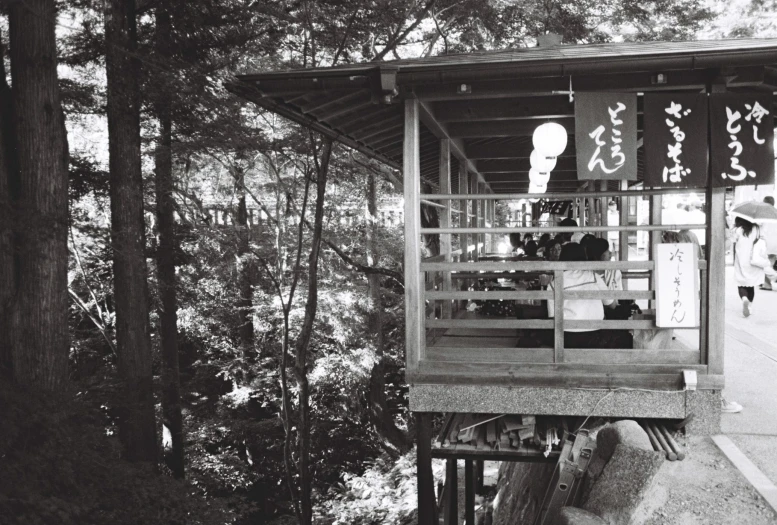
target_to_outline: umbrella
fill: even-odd
[[[750,222],[756,223],[777,222],[777,209],[773,205],[761,202],[750,201],[740,204],[731,210],[730,214],[735,217],[740,217]]]

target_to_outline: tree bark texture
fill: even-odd
[[[173,196],[172,143],[172,119],[171,114],[172,92],[168,82],[163,82],[158,92],[155,107],[160,128],[160,133],[155,153],[156,210],[158,234],[157,266],[160,303],[160,340],[162,360],[162,407],[164,423],[171,433],[171,450],[165,453],[165,462],[176,478],[184,478],[185,473],[184,450],[184,436],[180,389],[178,344],[177,339],[177,297],[174,253],[176,241],[174,234],[175,221],[174,216],[175,204]],[[171,16],[167,0],[160,0],[156,12],[156,41],[157,51],[162,58],[169,58],[171,54],[170,40]]]
[[[119,433],[126,460],[156,462],[158,455],[154,408],[149,318],[147,271],[145,255],[145,234],[143,208],[143,188],[141,170],[139,78],[140,66],[137,56],[137,32],[134,0],[105,0],[105,17],[107,90],[107,114],[108,118],[111,216],[111,235],[113,251],[114,292],[119,373],[124,384],[119,412]]]
[[[308,262],[308,290],[303,325],[295,346],[295,373],[299,390],[298,448],[298,467],[300,488],[299,493],[302,522],[306,525],[312,523],[312,508],[311,489],[312,481],[310,469],[310,436],[312,424],[310,417],[310,390],[307,376],[308,354],[310,340],[317,311],[318,291],[318,267],[322,235],[326,185],[332,150],[332,140],[326,137],[317,167],[317,192],[313,234]]]
[[[14,284],[13,233],[12,224],[12,199],[10,188],[11,176],[18,183],[18,176],[15,165],[15,154],[16,148],[12,141],[14,139],[11,90],[7,80],[3,57],[5,53],[2,43],[2,36],[0,33],[0,379],[12,379],[10,335],[10,303],[13,296]]]
[[[16,164],[17,169],[6,170],[6,185],[0,192],[7,192],[11,202],[12,244],[10,254],[3,257],[3,280],[8,279],[6,264],[12,259],[12,283],[9,290],[13,297],[5,297],[8,316],[7,335],[10,346],[13,378],[17,383],[52,390],[64,388],[67,378],[68,342],[67,307],[68,150],[64,119],[59,95],[55,33],[56,10],[53,0],[31,0],[10,5],[9,10],[11,73],[13,88],[11,94],[13,113],[9,130],[3,117],[4,141],[12,137],[16,144],[16,159],[6,159],[5,166]],[[8,243],[8,230],[4,230],[2,243]],[[6,88],[2,99],[7,100]]]
[[[236,217],[236,228],[238,239],[238,274],[239,290],[238,309],[240,320],[239,336],[242,356],[246,358],[253,353],[254,345],[253,310],[253,278],[253,266],[249,258],[250,252],[250,242],[251,232],[249,228],[245,186],[244,171],[240,169],[235,173],[238,195],[238,201]]]

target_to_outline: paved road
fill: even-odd
[[[726,273],[726,298],[725,363],[726,388],[724,394],[727,398],[744,405],[743,413],[736,414],[724,414],[722,420],[722,431],[777,485],[777,291],[768,292],[756,289],[753,313],[749,318],[744,318],[741,311],[741,305],[733,275],[733,268],[729,266]]]

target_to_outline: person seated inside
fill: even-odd
[[[630,333],[624,330],[601,330],[597,328],[565,328],[564,335],[564,347],[569,348],[632,348]],[[614,299],[573,299],[564,301],[564,321],[600,321],[605,319],[605,307],[615,308],[616,303]],[[603,279],[592,270],[564,270],[564,291],[603,290],[608,289]],[[576,243],[569,243],[563,246],[559,260],[563,262],[587,261],[587,256],[583,247]],[[555,300],[548,300],[548,316],[553,319],[555,313]],[[548,290],[554,291],[554,282],[548,284]]]
[[[524,255],[521,260],[539,260],[537,253],[538,248],[536,242],[530,239],[524,246]]]
[[[557,239],[560,235],[562,244],[565,244],[572,241],[572,236],[573,238],[574,233],[570,232],[566,232],[557,234]],[[567,218],[562,220],[559,224],[559,226],[564,227],[577,227],[578,225],[576,221],[570,218]]]
[[[509,240],[512,247],[512,252],[519,254],[523,253],[523,244],[520,233],[509,233]]]
[[[550,234],[546,233],[539,238],[537,243],[538,247],[537,255],[542,258],[544,258],[545,245],[551,240]]]

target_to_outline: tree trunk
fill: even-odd
[[[162,407],[164,423],[171,433],[171,450],[165,453],[165,462],[177,478],[183,478],[185,474],[184,451],[184,437],[180,391],[178,347],[177,342],[177,299],[174,254],[175,250],[174,215],[175,204],[173,195],[172,150],[171,85],[163,81],[155,107],[160,127],[160,134],[155,154],[156,210],[159,240],[157,254],[158,283],[161,306],[159,313],[160,325],[160,340],[162,360]],[[169,58],[171,54],[170,43],[171,17],[166,0],[161,0],[156,10],[156,41],[157,51],[162,58]]]
[[[10,47],[12,81],[13,133],[16,143],[16,159],[18,168],[8,180],[7,190],[13,197],[13,246],[11,251],[14,261],[9,333],[13,376],[17,383],[53,390],[63,388],[67,379],[68,341],[67,311],[68,305],[67,285],[68,169],[68,150],[64,120],[59,96],[55,34],[56,9],[53,0],[29,0],[12,4],[9,11]],[[6,231],[3,243],[9,238]]]
[[[157,462],[157,443],[155,422],[148,307],[148,292],[143,205],[143,189],[141,169],[139,73],[140,66],[137,57],[137,33],[134,0],[105,0],[105,17],[107,90],[107,107],[110,162],[111,235],[113,251],[114,293],[119,373],[124,384],[119,411],[119,432],[126,460]]]
[[[251,232],[248,225],[244,171],[240,168],[235,175],[238,193],[238,203],[236,217],[236,229],[238,237],[238,273],[239,291],[238,308],[240,319],[239,336],[242,356],[245,358],[253,354],[254,344],[253,311],[253,294],[252,281],[253,267],[248,257],[250,253],[250,236]]]
[[[410,448],[411,443],[407,436],[396,426],[390,413],[387,409],[385,389],[385,368],[383,326],[383,311],[380,282],[381,276],[377,274],[368,274],[368,281],[370,304],[370,311],[368,321],[368,332],[374,335],[376,361],[371,373],[370,381],[369,400],[370,408],[369,413],[376,431],[384,440],[387,449],[395,455],[406,453]],[[367,266],[376,266],[378,257],[377,234],[377,212],[376,177],[371,172],[368,176],[367,187],[368,223],[366,228]]]
[[[317,311],[318,291],[317,285],[319,256],[322,236],[326,186],[332,148],[332,140],[325,138],[320,160],[317,164],[317,187],[316,206],[311,251],[308,258],[308,292],[303,325],[295,346],[295,373],[298,384],[299,394],[298,447],[298,468],[300,489],[299,493],[302,522],[305,525],[312,523],[312,507],[311,490],[312,480],[310,470],[310,436],[312,424],[310,420],[310,392],[307,374],[309,344]],[[305,218],[300,216],[301,222]]]
[[[10,191],[11,176],[18,186],[18,176],[15,165],[15,154],[16,148],[12,141],[14,137],[12,109],[12,94],[6,78],[5,63],[2,59],[5,55],[0,33],[0,379],[8,379],[12,378],[10,335],[10,306],[15,285],[14,273],[12,217],[12,197]]]

